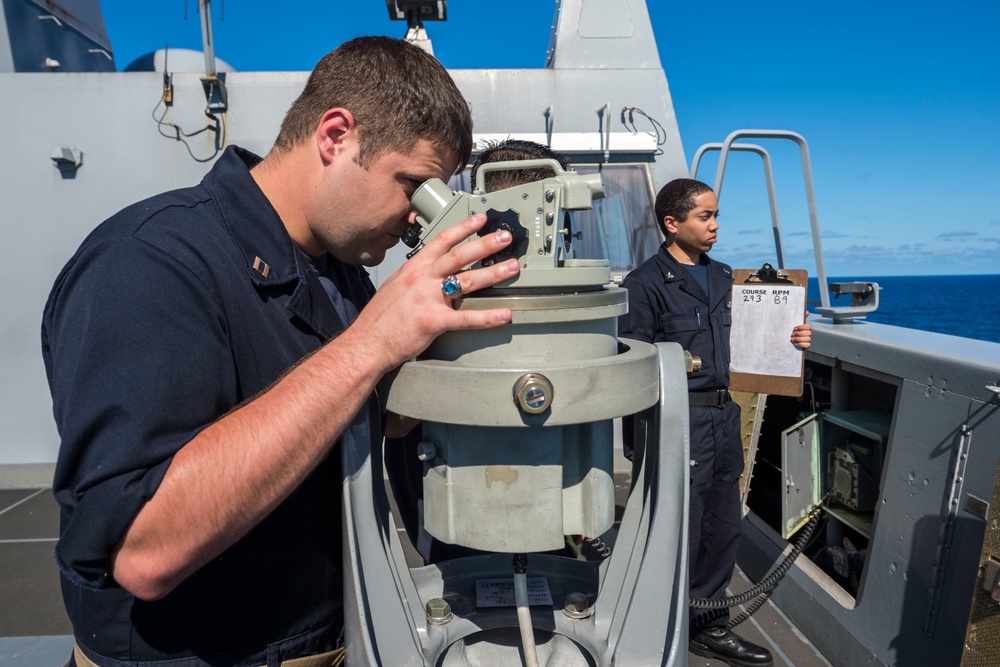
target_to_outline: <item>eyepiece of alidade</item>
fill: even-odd
[[[529,373],[520,377],[515,383],[513,390],[515,403],[522,412],[533,415],[545,412],[551,405],[554,395],[554,390],[550,381],[544,375]]]
[[[416,248],[420,242],[420,234],[423,230],[423,227],[418,223],[412,223],[407,229],[400,238],[405,245],[411,248]]]
[[[417,213],[428,225],[447,208],[454,195],[453,191],[440,179],[434,178],[425,182],[418,187],[411,198],[411,204]]]

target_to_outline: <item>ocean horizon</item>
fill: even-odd
[[[867,321],[947,334],[1000,343],[1000,301],[994,296],[1000,292],[1000,274],[978,275],[847,277],[827,277],[827,283],[859,281],[876,282],[880,288],[878,310],[865,316]],[[809,310],[814,313],[820,302],[817,278],[811,276],[808,281],[807,301]],[[850,295],[835,296],[830,293],[831,306],[850,305]]]

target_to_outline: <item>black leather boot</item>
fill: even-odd
[[[733,667],[770,667],[774,664],[772,657],[768,650],[744,639],[725,627],[711,627],[705,629],[690,639],[689,644],[689,650],[699,656],[721,660]]]

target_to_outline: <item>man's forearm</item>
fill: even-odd
[[[323,459],[366,400],[384,370],[365,363],[346,333],[308,358],[265,392],[204,429],[176,454],[157,491],[133,519],[112,560],[112,574],[116,581],[140,599],[158,599],[238,540],[287,498]]]
[[[495,232],[462,243],[484,226],[487,217],[481,213],[441,232],[389,278],[346,331],[300,364],[261,395],[207,427],[177,452],[157,491],[135,516],[111,559],[114,580],[141,599],[157,599],[238,540],[282,502],[322,460],[385,373],[420,353],[444,330],[496,327],[511,320],[510,309],[456,310],[441,291],[442,278],[508,246],[512,237],[508,231]],[[462,273],[462,285],[469,293],[516,276],[521,266],[514,258]]]

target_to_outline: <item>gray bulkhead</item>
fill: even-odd
[[[68,71],[66,66],[48,71],[11,71],[0,66],[0,122],[5,129],[5,159],[0,164],[0,195],[4,204],[5,261],[0,262],[0,279],[14,288],[4,291],[0,366],[13,381],[0,384],[0,484],[49,484],[58,446],[39,348],[39,329],[44,301],[60,268],[92,228],[122,207],[156,193],[197,183],[210,167],[216,151],[216,132],[208,131],[187,140],[191,152],[153,119],[162,115],[164,83],[162,72],[108,72]],[[546,68],[531,70],[452,70],[453,75],[473,108],[476,137],[551,137],[553,147],[576,154],[575,161],[635,162],[649,167],[648,187],[687,172],[664,72],[660,65],[645,3],[638,1],[594,2],[560,1]],[[226,144],[237,144],[263,155],[269,149],[285,111],[304,86],[307,72],[227,72],[228,112],[219,115]],[[203,72],[172,72],[173,101],[165,120],[190,133],[207,126]],[[639,107],[662,124],[666,137],[659,157],[655,140],[622,124],[621,108]],[[375,273],[376,283],[404,261],[399,248]],[[78,159],[79,166],[55,160],[65,155]],[[4,6],[33,3],[29,0],[5,0]],[[0,65],[5,62],[4,48],[8,42],[0,42]],[[448,29],[447,24],[436,24],[430,32]],[[45,46],[37,56],[44,61]]]
[[[860,321],[843,325],[813,316],[814,340],[806,361],[807,392],[820,427],[811,431],[789,400],[770,396],[764,417],[772,435],[785,430],[782,455],[762,442],[752,479],[739,564],[757,580],[790,548],[781,531],[796,517],[785,515],[777,522],[776,497],[799,494],[815,482],[820,492],[800,502],[810,504],[831,491],[826,522],[815,541],[817,547],[800,557],[771,598],[835,665],[958,664],[962,656],[988,514],[1000,453],[1000,403],[995,388],[1000,378],[1000,345]],[[768,467],[810,454],[798,446],[800,430],[812,439],[814,460],[788,463],[779,479],[768,475]],[[846,573],[830,564],[830,554],[860,556]],[[845,473],[839,462],[846,449],[853,452],[854,472]],[[816,479],[804,480],[800,473],[811,466]]]

